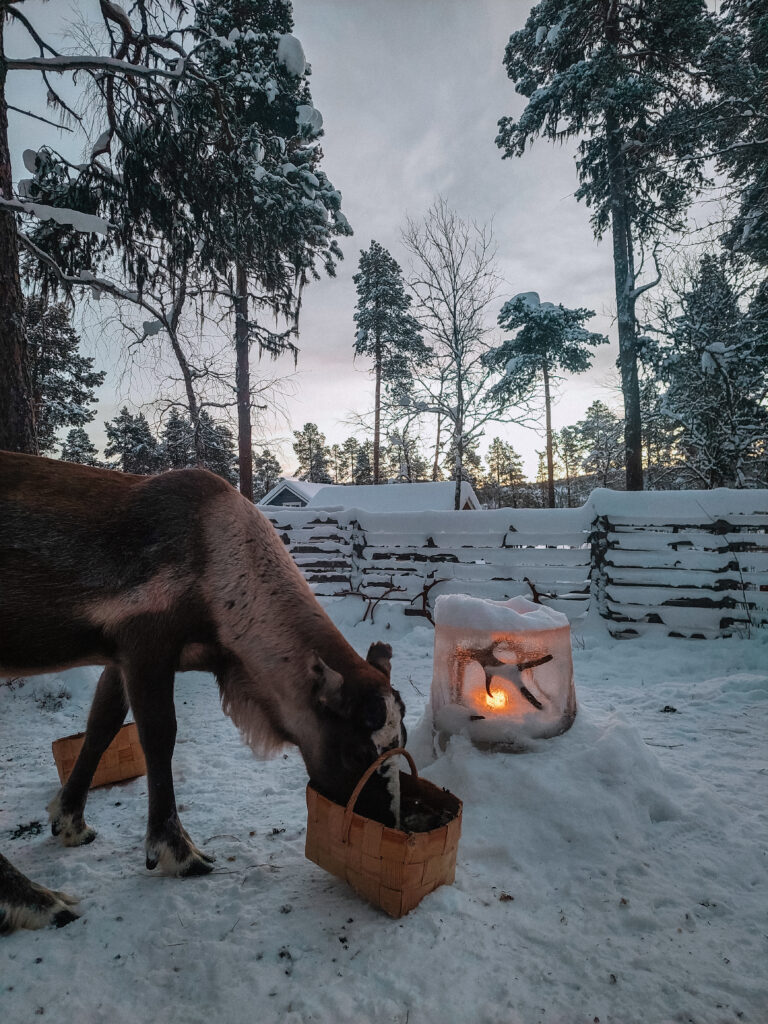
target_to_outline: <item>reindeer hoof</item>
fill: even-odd
[[[77,919],[79,915],[71,909],[79,901],[63,892],[50,890],[30,881],[18,872],[21,890],[19,894],[23,902],[11,904],[0,904],[0,935],[8,934],[19,929],[38,929],[49,926],[62,927]]]
[[[75,847],[90,844],[95,839],[97,834],[94,829],[83,824],[80,828],[72,822],[68,822],[57,819],[51,823],[51,830],[53,835],[58,837],[63,845],[69,847]]]
[[[207,854],[201,850],[194,844],[185,828],[181,825],[181,832],[184,839],[185,839],[192,854],[210,864],[215,863],[215,856]]]
[[[180,872],[180,877],[192,877],[204,875],[212,872],[213,868],[210,857],[202,860],[194,859]]]
[[[61,800],[60,792],[47,807],[52,834],[60,839],[61,843],[65,846],[72,847],[85,845],[90,843],[95,839],[97,834],[94,829],[86,825],[81,812],[72,813],[63,811]]]
[[[57,929],[65,926],[73,921],[78,919],[78,915],[69,909],[67,908],[55,914],[53,918],[53,923]]]
[[[204,853],[195,846],[185,829],[178,823],[171,827],[163,838],[148,839],[146,846],[146,866],[150,871],[159,866],[163,873],[179,877],[191,877],[206,874],[212,871],[213,857]]]

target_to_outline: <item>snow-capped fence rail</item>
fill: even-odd
[[[738,491],[722,489],[713,491],[653,492],[637,495],[602,490],[593,493],[590,502],[596,513],[593,529],[594,594],[601,614],[609,621],[610,632],[621,637],[657,630],[670,635],[705,637],[726,635],[768,624],[768,490]]]
[[[572,623],[586,615],[592,601],[614,635],[631,636],[654,630],[685,636],[723,636],[768,623],[768,491],[655,492],[625,493],[600,489],[579,509],[504,509],[484,511],[380,512],[263,507],[315,592],[321,596],[359,595],[367,610],[380,600],[402,601],[410,614],[429,614],[438,594],[461,593],[498,599],[532,595],[568,615]]]
[[[325,596],[355,593],[369,603],[382,599],[404,601],[415,614],[428,613],[437,595],[457,592],[500,599],[522,594],[530,597],[534,589],[542,598],[575,620],[586,610],[590,589],[590,517],[583,509],[565,510],[506,509],[489,511],[375,513],[359,510],[324,512],[318,510],[266,507],[265,511],[316,593]]]

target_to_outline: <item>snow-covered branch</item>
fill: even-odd
[[[129,77],[152,79],[159,77],[178,80],[182,75],[184,70],[177,61],[172,68],[164,68],[160,66],[146,66],[119,59],[102,56],[84,55],[74,55],[72,56],[37,57],[14,59],[7,59],[5,63],[8,71],[31,70],[59,73],[82,70],[112,74],[120,73]]]
[[[11,210],[32,215],[41,220],[53,220],[59,224],[72,226],[75,230],[86,233],[97,233],[107,235],[110,223],[103,218],[71,209],[24,201],[16,199],[6,199],[0,195],[0,206]]]
[[[83,270],[79,275],[71,275],[62,270],[51,256],[46,253],[21,231],[16,234],[20,245],[50,270],[59,282],[66,287],[86,287],[97,293],[103,292],[121,300],[129,301],[147,311],[161,323],[165,324],[166,318],[164,311],[157,307],[136,292],[122,287],[114,282]]]

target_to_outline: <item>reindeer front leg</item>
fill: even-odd
[[[83,746],[70,776],[48,807],[52,831],[65,846],[78,846],[92,841],[96,835],[95,830],[85,825],[84,810],[91,782],[101,757],[119,730],[125,718],[128,708],[122,676],[118,668],[110,666],[105,668],[98,682],[89,714]]]
[[[147,765],[149,807],[146,840],[146,867],[151,870],[159,865],[165,873],[183,877],[209,873],[213,859],[196,848],[180,822],[176,806],[172,773],[172,759],[177,729],[173,695],[175,663],[147,657],[130,665],[125,671],[126,688],[137,726]]]

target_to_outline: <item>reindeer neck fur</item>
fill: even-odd
[[[385,678],[357,655],[325,613],[268,520],[249,501],[231,492],[215,497],[210,515],[206,517],[207,529],[208,570],[204,586],[206,601],[212,612],[221,648],[232,660],[219,675],[223,707],[256,754],[269,755],[287,742],[297,743],[306,757],[306,747],[316,741],[317,721],[312,706],[310,665],[317,656],[347,681],[366,681],[385,689]],[[226,577],[220,567],[228,567]]]

